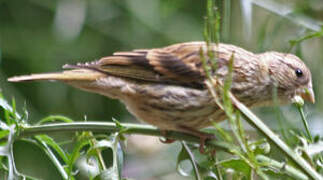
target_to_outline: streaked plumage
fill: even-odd
[[[78,88],[97,93],[113,98],[120,99],[137,118],[165,130],[174,130],[197,129],[209,126],[212,121],[220,121],[225,119],[225,114],[214,102],[204,83],[206,77],[202,67],[200,52],[203,51],[206,58],[206,48],[205,42],[190,42],[172,45],[163,48],[134,50],[130,52],[118,52],[94,62],[74,65],[65,65],[64,68],[73,69],[57,73],[41,74],[13,77],[8,81],[51,80],[59,80]],[[238,99],[250,107],[268,105],[273,105],[272,96],[274,87],[277,87],[278,99],[281,104],[290,103],[292,98],[296,95],[300,95],[314,103],[314,94],[312,88],[311,73],[304,63],[294,55],[275,52],[268,52],[261,54],[255,54],[233,45],[221,44],[212,46],[213,51],[218,55],[217,60],[218,69],[212,75],[223,81],[228,72],[228,62],[234,52],[232,92]],[[307,88],[309,93],[304,93]]]

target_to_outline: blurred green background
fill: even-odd
[[[203,40],[203,29],[206,1],[185,0],[39,0],[0,0],[0,88],[7,99],[15,97],[19,110],[26,104],[30,123],[34,123],[49,115],[64,115],[76,120],[95,120],[110,121],[113,117],[123,122],[138,122],[126,111],[125,106],[116,100],[112,100],[99,95],[87,93],[57,82],[8,83],[6,79],[11,76],[24,74],[59,71],[62,65],[95,60],[110,55],[116,51],[125,51],[137,48],[149,48],[166,46],[173,43]],[[256,1],[248,0],[228,0],[218,2],[222,23],[221,42],[237,45],[254,52],[277,51],[286,52],[290,46],[288,41],[299,38],[313,31],[321,31],[323,15],[323,3],[319,0],[302,1],[292,0],[286,1],[260,0]],[[308,116],[311,131],[315,134],[322,134],[323,123],[321,123],[323,111],[323,70],[323,42],[322,38],[315,38],[304,41],[291,50],[302,58],[312,71],[313,81],[316,98],[316,105],[307,104],[305,110]],[[303,129],[300,117],[294,106],[281,107],[282,113],[286,118],[285,122],[295,128]],[[271,107],[254,110],[269,125],[277,129],[277,117]],[[140,179],[168,179],[168,168],[161,176],[153,175],[144,176],[147,170],[136,172],[137,176],[130,173],[130,177],[134,176]],[[171,170],[175,170],[174,155],[169,155],[170,149],[153,151],[160,156],[147,155],[155,158],[160,157],[169,156],[170,162],[162,163],[174,163]],[[141,164],[145,162],[141,156],[131,156],[130,159],[141,159],[141,161],[128,161]],[[176,144],[168,147],[175,148]],[[160,167],[151,166],[152,169]],[[135,166],[129,166],[128,170]],[[155,172],[148,169],[150,173]]]

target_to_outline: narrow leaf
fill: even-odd
[[[194,155],[193,154],[187,145],[183,140],[181,143],[182,144],[182,148],[180,153],[177,158],[177,163],[176,167],[178,172],[182,175],[185,176],[189,176],[189,175],[183,168],[182,170],[181,163],[184,162],[185,160],[189,160],[190,161],[193,168],[193,172],[196,180],[201,180],[201,179],[197,165],[195,161]]]

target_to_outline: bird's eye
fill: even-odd
[[[295,73],[297,77],[301,77],[303,74],[302,70],[298,69],[297,70],[296,68]]]

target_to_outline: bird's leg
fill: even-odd
[[[205,154],[205,143],[207,140],[211,140],[216,138],[213,134],[202,132],[198,130],[185,126],[179,126],[177,127],[180,132],[183,132],[200,138],[200,143],[199,150],[201,154]],[[163,143],[168,144],[175,142],[173,141],[177,141],[175,139],[171,139],[166,137],[168,132],[167,130],[160,130],[160,131],[163,137],[164,135],[165,140],[161,139],[159,140]],[[216,152],[212,152],[213,155]]]
[[[171,139],[166,137],[167,136],[167,132],[169,131],[165,130],[160,130],[160,131],[162,135],[165,139],[161,139],[160,137],[160,140],[161,142],[166,144],[170,144],[176,141],[175,139]]]
[[[211,140],[216,138],[214,134],[213,134],[202,132],[198,130],[185,126],[180,126],[178,127],[180,131],[185,132],[192,135],[196,136],[200,138],[200,143],[199,150],[201,154],[205,154],[205,143],[207,140]]]

